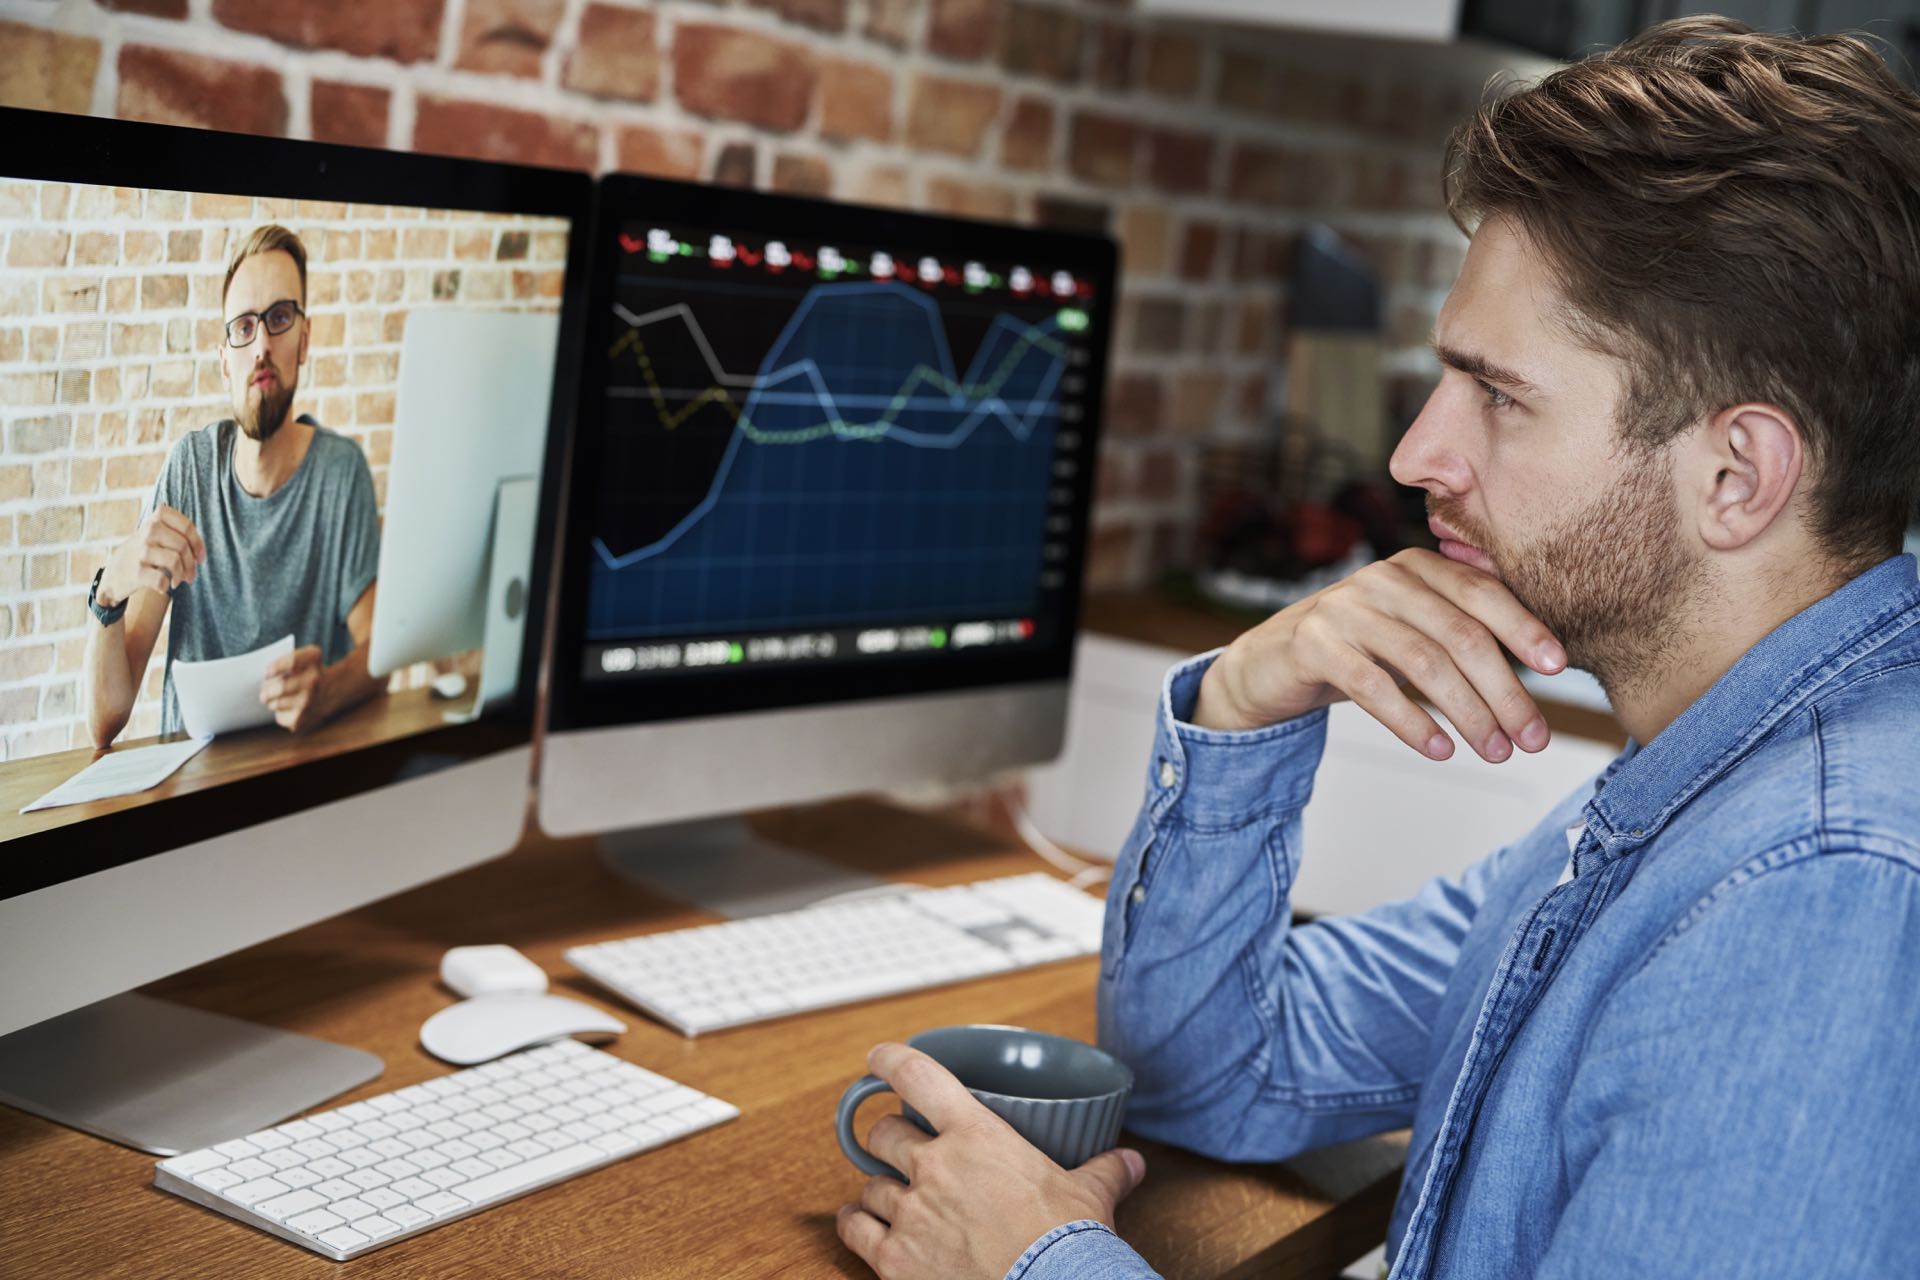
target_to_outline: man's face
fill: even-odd
[[[1685,541],[1669,449],[1646,451],[1623,441],[1615,418],[1626,380],[1622,362],[1576,344],[1557,317],[1558,293],[1545,266],[1510,222],[1490,218],[1479,230],[1435,328],[1435,347],[1447,367],[1442,380],[1394,453],[1390,469],[1400,483],[1424,488],[1443,554],[1494,574],[1563,642],[1573,665],[1594,672],[1609,686],[1642,678],[1683,635],[1688,606],[1698,592],[1704,565],[1701,552]]]
[[[307,321],[301,314],[290,329],[278,335],[269,334],[264,323],[255,324],[253,340],[242,348],[229,345],[223,332],[221,340],[222,371],[230,391],[235,419],[250,438],[265,443],[285,421],[298,384],[299,369],[306,357]],[[250,256],[241,263],[227,291],[222,325],[245,313],[265,314],[277,301],[303,301],[299,273],[291,256],[278,250]]]

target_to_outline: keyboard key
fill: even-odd
[[[295,1167],[281,1170],[274,1175],[279,1180],[293,1188],[300,1189],[320,1183],[319,1177],[304,1167]]]
[[[286,1225],[290,1228],[316,1237],[329,1230],[345,1225],[343,1219],[327,1210],[318,1209],[286,1220]]]
[[[225,1167],[217,1167],[195,1175],[192,1180],[198,1185],[214,1192],[222,1192],[245,1181]]]
[[[376,1212],[374,1206],[357,1197],[350,1197],[339,1201],[330,1203],[327,1207],[329,1211],[337,1215],[344,1221],[350,1224]]]
[[[472,1207],[472,1202],[454,1193],[441,1191],[413,1200],[413,1207],[437,1217],[464,1211]]]
[[[284,1221],[310,1210],[321,1208],[329,1203],[326,1198],[310,1190],[296,1190],[288,1194],[264,1201],[255,1206],[255,1211],[276,1221]]]
[[[265,1200],[287,1193],[291,1188],[271,1177],[262,1177],[227,1188],[222,1194],[228,1199],[249,1208]]]
[[[352,1228],[364,1234],[371,1240],[379,1240],[403,1230],[402,1225],[383,1216],[376,1215],[357,1219],[351,1223]]]
[[[383,1210],[383,1216],[399,1224],[404,1228],[414,1227],[431,1220],[433,1215],[420,1209],[409,1203],[402,1204]]]
[[[317,1237],[324,1243],[336,1249],[343,1250],[351,1249],[369,1242],[369,1237],[350,1227],[340,1226]]]
[[[382,1187],[361,1192],[358,1198],[374,1206],[391,1218],[395,1209],[407,1203],[406,1197],[400,1195],[390,1188]]]
[[[238,1160],[244,1157],[259,1155],[262,1149],[243,1139],[235,1139],[215,1145],[212,1149],[230,1160]]]
[[[432,1195],[437,1189],[433,1184],[419,1177],[411,1177],[391,1183],[394,1191],[417,1203],[422,1197]]]
[[[263,1178],[275,1172],[273,1166],[256,1157],[249,1157],[230,1163],[227,1167],[235,1174],[245,1179]]]
[[[208,1148],[173,1157],[161,1162],[161,1166],[183,1177],[192,1178],[204,1171],[222,1166],[228,1162],[226,1157],[212,1148]]]
[[[362,1193],[362,1189],[342,1179],[335,1178],[326,1180],[314,1185],[313,1189],[319,1194],[324,1196],[330,1201],[351,1197]]]
[[[549,1153],[545,1156],[487,1176],[453,1189],[453,1194],[474,1202],[486,1201],[545,1181],[556,1176],[602,1162],[605,1154],[585,1143]]]
[[[326,1156],[311,1162],[307,1166],[309,1170],[324,1178],[340,1177],[354,1171],[354,1167],[336,1156]]]

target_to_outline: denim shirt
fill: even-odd
[[[1301,862],[1301,819],[1324,743],[1324,712],[1247,733],[1209,732],[1186,723],[1211,654],[1174,668],[1167,681],[1144,807],[1118,860],[1108,899],[1099,994],[1100,1040],[1135,1069],[1131,1131],[1228,1161],[1263,1161],[1410,1125],[1409,1161],[1388,1232],[1393,1278],[1916,1275],[1920,1254],[1906,1217],[1920,1205],[1920,599],[1912,555],[1887,560],[1775,629],[1651,742],[1628,750],[1519,839],[1464,872],[1362,914],[1290,927],[1289,892]],[[1008,1274],[1029,1280],[1132,1280],[1155,1273],[1106,1228],[1083,1220],[1043,1235]]]

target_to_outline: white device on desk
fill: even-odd
[[[687,1036],[1100,952],[1104,902],[1041,872],[941,888],[915,888],[892,894],[825,903],[804,909],[572,948],[566,957],[589,976]]]
[[[736,1107],[575,1041],[565,1040],[162,1161],[155,1168],[154,1185],[336,1260],[346,1260],[554,1183],[733,1119]]]
[[[461,1065],[475,1065],[530,1046],[573,1035],[596,1034],[604,1038],[625,1032],[625,1024],[583,1002],[544,993],[498,993],[471,997],[434,1014],[423,1023],[420,1034],[421,1045],[439,1059]]]
[[[374,1055],[128,993],[145,983],[509,852],[523,833],[542,611],[531,609],[524,658],[476,723],[446,726],[424,691],[414,691],[428,711],[405,723],[368,704],[349,712],[384,739],[214,786],[190,779],[227,745],[217,742],[168,783],[182,794],[119,801],[111,813],[79,806],[5,817],[0,826],[0,971],[14,977],[0,985],[0,1101],[157,1154],[194,1148],[268,1126],[372,1077],[382,1065]],[[401,352],[397,378],[409,382],[405,337],[437,310],[515,307],[549,314],[514,329],[530,346],[517,354],[520,469],[536,459],[547,523],[517,547],[530,601],[544,600],[564,434],[578,360],[580,278],[564,257],[583,257],[592,185],[588,176],[8,109],[0,114],[0,182],[26,190],[110,191],[130,234],[210,236],[239,248],[250,229],[286,218],[303,238],[313,270],[311,353],[294,405],[318,407],[319,366],[383,372]],[[412,508],[455,496],[396,490],[383,504],[373,474],[384,439],[406,453],[416,411],[387,433],[380,392],[356,386],[358,421],[324,423],[359,434],[367,486],[386,529],[374,633],[382,637],[406,601],[384,575],[425,558],[442,565],[477,552],[463,543],[420,548]],[[570,286],[510,303],[476,302],[473,270],[408,271],[367,246],[397,236],[471,245],[489,262],[523,253],[527,276]],[[86,719],[43,699],[0,738],[37,753],[50,732],[78,745]],[[408,290],[403,312],[322,295],[319,282],[379,277]],[[454,447],[440,483],[482,483],[487,492],[459,498],[491,514],[495,485],[477,478]],[[7,520],[56,528],[60,502],[38,498],[10,504]],[[68,215],[22,221],[62,234],[93,215],[78,194]],[[203,327],[224,317],[196,288],[193,308],[169,324]],[[84,585],[30,606],[0,589],[0,609],[81,605]],[[302,757],[301,740],[266,726],[254,741]],[[137,701],[128,740],[156,732],[155,707]],[[277,582],[288,570],[264,552],[248,579]],[[352,589],[316,571],[314,590]],[[70,450],[61,444],[46,459],[64,471]],[[200,423],[168,423],[167,443]],[[208,192],[222,192],[218,214],[204,210]],[[160,650],[134,687],[167,662]],[[76,626],[102,626],[82,608]],[[7,288],[24,287],[0,266]]]

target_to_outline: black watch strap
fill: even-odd
[[[122,600],[110,608],[99,604],[97,597],[98,588],[104,573],[104,565],[95,574],[90,587],[88,599],[88,607],[101,626],[110,627],[121,620],[127,608],[127,600]]]

